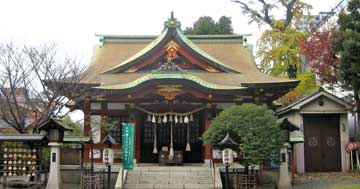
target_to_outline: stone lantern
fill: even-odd
[[[280,155],[281,159],[280,164],[279,176],[278,183],[278,188],[289,188],[291,187],[289,174],[288,171],[288,150],[290,143],[290,132],[292,132],[301,129],[286,118],[283,118],[278,120],[279,125],[281,129],[282,138],[283,144],[284,142],[282,149],[281,147]],[[292,152],[292,160],[294,155]],[[293,149],[292,146],[291,149]],[[293,160],[292,163],[293,165]]]
[[[45,133],[47,138],[49,142],[48,144],[51,148],[50,165],[50,171],[48,181],[46,187],[46,189],[60,189],[61,184],[60,167],[60,148],[62,145],[63,140],[65,131],[72,131],[72,129],[66,127],[60,122],[62,121],[52,118],[49,119],[49,120],[45,122],[41,125],[38,128],[41,133]]]
[[[111,148],[112,145],[118,144],[115,139],[114,139],[109,135],[107,135],[102,141],[103,144],[107,146],[106,147],[103,151],[103,162],[108,168],[107,188],[112,188],[110,187],[111,177],[111,166],[114,160],[114,153],[112,149]]]
[[[230,188],[229,181],[229,167],[233,162],[234,156],[236,156],[236,153],[232,150],[238,146],[238,142],[237,144],[230,136],[228,132],[226,135],[218,144],[221,147],[222,151],[222,157],[223,163],[225,166],[225,189],[226,189]]]

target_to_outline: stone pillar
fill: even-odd
[[[290,180],[289,176],[288,165],[288,154],[287,152],[288,144],[285,144],[281,150],[280,152],[281,160],[280,162],[279,173],[278,188],[281,189],[287,189],[291,188]]]
[[[50,171],[48,181],[46,187],[46,189],[59,189],[61,188],[61,184],[60,165],[60,148],[62,145],[61,143],[51,142],[48,144],[51,148],[50,161]]]

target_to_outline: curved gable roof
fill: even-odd
[[[194,80],[203,82],[208,86],[225,89],[237,89],[245,87],[250,83],[256,85],[273,83],[285,86],[289,88],[297,85],[299,81],[289,80],[273,77],[260,72],[256,67],[254,58],[252,54],[252,50],[243,46],[243,35],[195,35],[185,36],[181,31],[178,25],[167,26],[160,36],[124,36],[106,35],[100,36],[103,44],[96,47],[92,58],[91,63],[85,72],[81,82],[86,83],[101,84],[97,87],[104,88],[121,88],[130,86],[136,81],[140,81],[145,78],[159,78],[153,76],[149,77],[150,73],[138,72],[128,73],[123,71],[135,64],[148,57],[147,55],[164,49],[163,47],[171,40],[175,39],[184,50],[191,53],[202,61],[216,68],[221,68],[222,72],[215,73],[191,71],[187,72],[186,77],[181,77],[185,74],[176,75],[164,74],[170,78],[179,78],[186,79],[197,78]]]
[[[284,107],[278,110],[277,113],[279,115],[283,115],[289,112],[294,110],[298,110],[307,105],[312,103],[313,102],[317,99],[321,97],[325,97],[332,101],[333,102],[342,106],[345,111],[350,110],[352,106],[351,105],[351,104],[344,100],[339,98],[336,96],[326,91],[322,88],[317,89],[319,90],[313,92],[306,95],[300,99],[295,101]]]
[[[184,48],[192,54],[197,57],[198,57],[211,66],[212,66],[225,72],[239,72],[239,71],[226,64],[212,56],[205,51],[200,48],[185,36],[182,32],[178,27],[173,27],[169,24],[162,33],[157,38],[147,45],[142,49],[126,59],[122,61],[118,64],[103,72],[104,73],[119,73],[145,59],[152,54],[156,53],[172,40],[174,40],[178,43]]]

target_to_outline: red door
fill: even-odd
[[[341,171],[341,157],[340,138],[339,119],[339,115],[336,114],[332,115],[304,115],[304,134],[305,140],[304,144],[305,150],[305,172],[324,172]]]

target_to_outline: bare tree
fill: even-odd
[[[0,101],[0,118],[19,133],[24,133],[28,132],[27,127],[32,126],[35,128],[51,117],[56,117],[63,112],[67,103],[71,100],[82,97],[85,93],[78,92],[83,90],[79,82],[81,80],[83,68],[76,59],[63,56],[58,52],[55,45],[29,46],[20,47],[10,43],[0,44],[0,90],[1,94]]]
[[[284,31],[286,27],[288,27],[294,19],[292,18],[296,17],[298,18],[303,15],[303,10],[311,8],[311,5],[305,3],[300,0],[255,0],[257,1],[249,0],[231,0],[232,2],[240,4],[244,14],[250,16],[250,22],[255,22],[260,25],[264,23],[271,27],[271,29],[278,29]],[[275,15],[285,15],[280,18],[276,18]],[[282,12],[285,14],[278,14]]]

